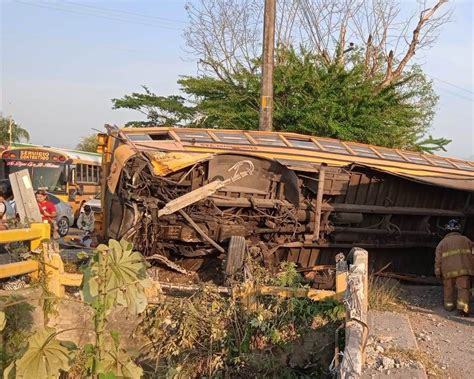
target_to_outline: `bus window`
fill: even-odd
[[[77,164],[76,169],[76,181],[78,182],[82,182],[82,164]]]
[[[148,134],[127,134],[127,137],[132,141],[146,141],[152,139]]]
[[[179,130],[175,130],[176,133],[179,137],[181,141],[190,142],[214,142],[212,138],[210,136],[205,130],[201,131],[193,131]]]
[[[64,173],[64,169],[63,165],[55,164],[49,164],[43,167],[28,167],[29,174],[32,179],[32,184],[34,189],[40,188],[52,192],[64,191],[66,188],[66,180]],[[25,169],[25,167],[16,166],[10,165],[7,170],[9,174]]]
[[[290,137],[286,137],[289,142],[295,147],[299,148],[316,150],[320,150],[317,146],[312,140],[308,139],[299,139]]]
[[[254,133],[253,132],[252,137],[259,145],[266,146],[275,146],[286,147],[286,145],[280,137],[276,134],[260,134]]]
[[[167,133],[155,133],[148,135],[149,137],[150,138],[155,141],[174,141],[173,137],[170,136],[169,133],[165,132]]]

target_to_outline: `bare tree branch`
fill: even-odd
[[[380,88],[389,85],[398,79],[417,52],[434,44],[442,25],[448,22],[452,12],[448,9],[443,14],[440,9],[447,0],[419,0],[420,8],[412,7],[412,3],[399,0],[279,0],[277,12],[276,35],[277,46],[288,48],[302,45],[308,50],[319,56],[322,62],[328,65],[337,64],[344,66],[352,64],[354,59],[365,65],[366,76],[380,81]],[[242,68],[255,72],[259,70],[258,60],[261,55],[263,4],[262,0],[196,0],[187,4],[189,23],[184,35],[187,47],[196,56],[200,58],[200,67],[207,73],[227,81]],[[434,6],[426,5],[430,1],[436,2]],[[400,12],[403,3],[404,12]]]
[[[424,9],[420,14],[419,20],[413,32],[413,36],[406,52],[395,70],[393,70],[393,50],[390,51],[389,58],[387,62],[387,67],[385,76],[383,80],[380,84],[380,88],[383,88],[389,85],[399,78],[403,71],[406,65],[414,55],[420,43],[424,39],[429,39],[430,34],[425,33],[421,35],[422,31],[431,23],[430,27],[426,30],[431,33],[435,30],[443,23],[443,19],[438,18],[433,20],[429,23],[430,19],[435,13],[447,0],[438,0],[436,4],[431,8]],[[433,43],[433,38],[432,40],[427,43]],[[426,40],[424,42],[426,45]]]

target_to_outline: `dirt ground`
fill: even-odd
[[[474,299],[471,299],[471,316],[467,318],[458,316],[457,311],[449,312],[445,311],[442,305],[442,286],[426,286],[404,285],[402,298],[407,302],[407,311],[420,350],[428,353],[435,365],[439,368],[443,378],[472,378],[474,370]],[[435,377],[433,372],[427,371],[428,377]]]

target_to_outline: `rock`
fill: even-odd
[[[382,336],[378,338],[379,342],[383,344],[386,343],[387,343],[393,340],[395,338],[391,336]]]
[[[380,345],[377,345],[375,349],[376,351],[380,353],[384,353],[385,349]]]
[[[384,369],[390,369],[395,367],[395,361],[392,359],[387,357],[383,357],[382,360],[382,365]]]

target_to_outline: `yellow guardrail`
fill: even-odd
[[[29,228],[15,229],[0,231],[0,244],[4,244],[21,241],[30,241],[30,249],[33,251],[41,248],[39,261],[31,259],[24,261],[0,265],[0,279],[2,279],[26,274],[30,274],[37,277],[40,270],[43,269],[46,276],[46,284],[50,292],[57,296],[62,297],[65,293],[65,286],[80,286],[82,281],[82,274],[65,273],[64,268],[64,264],[57,248],[53,247],[54,244],[45,243],[50,237],[50,225],[46,223],[33,223]]]
[[[30,241],[31,250],[35,250],[41,246],[42,241],[50,239],[50,225],[47,223],[32,223],[29,228],[15,229],[0,231],[0,244],[4,244],[21,241]]]

